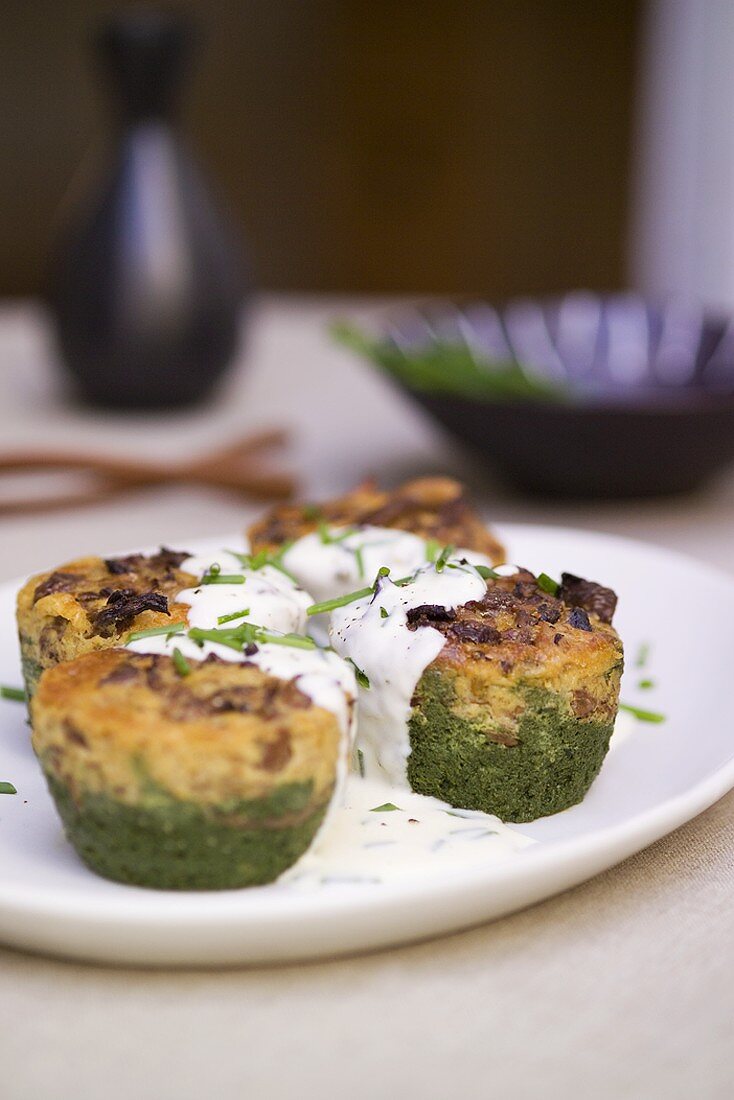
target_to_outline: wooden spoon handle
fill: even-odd
[[[284,444],[288,434],[282,429],[269,429],[254,433],[200,458],[182,463],[170,463],[71,451],[50,451],[11,452],[0,455],[0,471],[49,470],[87,471],[125,482],[154,483],[163,481],[188,480],[193,474],[213,469],[225,469],[228,464],[234,465],[237,461],[271,447]],[[248,475],[242,474],[243,485]]]
[[[22,499],[0,500],[0,517],[53,511],[101,503],[135,489],[149,487],[152,482],[148,479],[138,481],[111,478],[101,480],[97,485],[85,490],[51,496],[36,497],[30,496]],[[285,474],[251,473],[247,476],[241,475],[237,477],[223,478],[199,476],[190,480],[194,483],[232,492],[257,500],[288,499],[295,493],[295,483],[293,478]]]
[[[0,456],[0,471],[15,472],[39,470],[61,470],[90,472],[108,476],[120,480],[152,480],[157,481],[168,472],[168,468],[161,465],[75,452],[39,452],[29,452],[7,453]]]
[[[276,447],[284,446],[288,440],[288,432],[284,429],[266,429],[248,435],[191,463],[186,465],[186,469],[206,469],[213,465],[218,466],[230,463],[236,463],[249,456]]]

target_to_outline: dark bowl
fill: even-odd
[[[446,305],[410,310],[392,318],[368,353],[422,406],[461,440],[475,447],[507,481],[535,493],[583,497],[643,496],[691,490],[734,459],[734,322],[677,304],[655,306],[633,295],[602,297],[579,291],[559,299],[515,301],[499,310],[483,303],[462,308]],[[417,384],[408,367],[419,356],[430,355],[433,371],[437,364],[450,372],[456,348],[470,352],[479,374],[527,381],[526,393],[491,396],[491,384],[481,397],[452,392],[449,372],[447,386]]]

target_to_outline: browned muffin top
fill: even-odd
[[[216,803],[231,797],[263,798],[278,784],[309,781],[318,802],[329,795],[333,787],[341,736],[337,717],[313,703],[293,681],[282,680],[251,664],[224,661],[215,657],[191,663],[185,675],[168,656],[136,653],[121,648],[94,651],[45,671],[32,701],[33,743],[47,770],[63,781],[75,798],[84,790],[106,791],[123,800],[136,801],[149,779],[176,797]]]
[[[171,614],[169,603],[178,592],[194,583],[196,578],[180,569],[182,562],[190,556],[188,552],[171,550],[164,547],[152,555],[134,554],[123,557],[105,559],[93,557],[78,560],[58,570],[37,578],[32,592],[31,603],[32,609],[47,597],[64,595],[72,598],[86,614],[91,635],[104,638],[129,628],[142,612],[149,611],[162,615]]]
[[[373,526],[400,529],[444,544],[448,543],[485,554],[495,565],[505,559],[504,548],[485,526],[467,500],[463,486],[452,478],[421,478],[408,482],[391,492],[379,490],[373,482],[367,482],[343,497],[318,504],[280,505],[272,509],[248,530],[253,550],[274,549],[316,530],[322,522],[335,526]]]
[[[407,612],[409,627],[432,626],[446,636],[447,643],[439,656],[440,661],[484,660],[498,663],[504,673],[509,673],[519,664],[537,664],[545,653],[545,660],[554,659],[553,650],[561,650],[565,659],[618,639],[611,623],[617,597],[612,590],[565,572],[555,595],[546,591],[531,572],[523,569],[510,576],[488,580],[486,593],[481,600],[472,601],[454,610],[434,605],[422,605]]]

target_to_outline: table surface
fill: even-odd
[[[734,793],[675,834],[579,888],[502,921],[428,943],[355,958],[297,966],[198,972],[123,970],[66,963],[0,949],[0,1091],[7,1100],[195,1097],[277,1099],[291,1097],[409,1098],[578,1096],[659,1098],[731,1097],[734,936]],[[569,525],[632,536],[684,551],[725,569],[734,569],[734,470],[693,497],[630,503],[552,504],[519,500],[381,379],[328,342],[324,325],[333,316],[370,317],[390,306],[382,301],[269,297],[251,315],[245,353],[212,405],[195,413],[131,417],[85,410],[71,403],[56,373],[46,317],[34,303],[0,307],[0,430],[3,446],[74,445],[136,455],[185,457],[256,427],[287,424],[294,436],[287,460],[298,473],[304,492],[319,496],[346,489],[368,473],[391,485],[408,476],[438,471],[462,476],[495,519]],[[97,507],[0,521],[0,581],[98,548],[112,550],[239,529],[257,511],[228,496],[184,488],[146,490]]]

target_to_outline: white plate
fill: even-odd
[[[627,647],[628,669],[623,681],[623,698],[668,714],[664,725],[635,724],[633,734],[614,746],[584,803],[570,810],[521,828],[539,842],[504,862],[481,869],[395,884],[333,885],[311,894],[274,886],[206,894],[157,892],[108,882],[87,871],[67,844],[30,747],[24,711],[19,704],[0,700],[0,778],[15,782],[18,796],[0,796],[0,941],[21,948],[96,961],[150,965],[238,964],[316,957],[370,949],[450,932],[509,913],[579,883],[631,855],[699,813],[734,786],[734,694],[731,683],[731,625],[734,620],[734,580],[683,556],[631,541],[566,529],[508,525],[500,530],[513,561],[556,576],[564,569],[613,585],[621,598],[616,623]],[[17,643],[13,626],[15,584],[0,586],[0,683],[19,684]],[[633,657],[642,641],[651,643],[650,671],[659,686],[654,692],[637,692]],[[230,537],[187,546],[192,552],[232,543]]]

